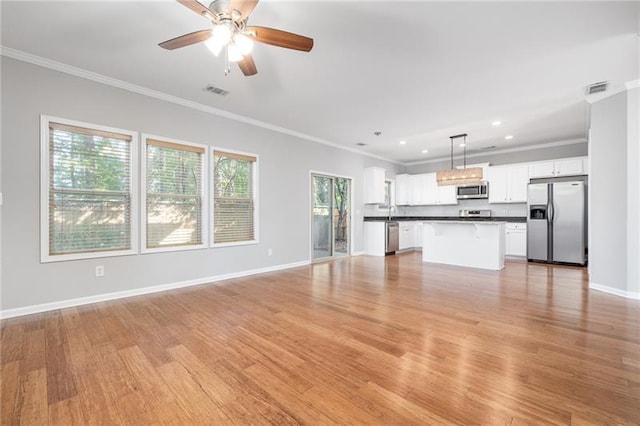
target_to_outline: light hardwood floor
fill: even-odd
[[[500,272],[424,264],[416,252],[384,258],[364,256],[157,294],[2,321],[2,425],[21,424],[275,424],[638,424],[640,420],[640,303],[588,289],[585,269],[512,261]]]

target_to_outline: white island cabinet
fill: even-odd
[[[499,270],[504,267],[505,251],[505,222],[471,221],[424,221],[423,226],[423,261],[494,270]]]

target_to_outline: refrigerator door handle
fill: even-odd
[[[555,213],[555,209],[552,202],[547,205],[547,221],[548,223],[552,223],[554,219]]]

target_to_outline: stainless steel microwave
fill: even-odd
[[[488,199],[488,183],[484,181],[478,184],[464,185],[457,185],[457,199]]]

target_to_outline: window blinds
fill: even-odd
[[[131,249],[131,136],[50,122],[49,131],[49,255],[56,255]]]
[[[214,222],[213,236],[215,244],[249,241],[255,240],[255,211],[254,174],[256,157],[220,151],[214,151],[214,188],[213,192],[214,202],[213,210]]]
[[[146,248],[185,246],[202,245],[202,181],[204,148],[150,139],[146,140]]]

